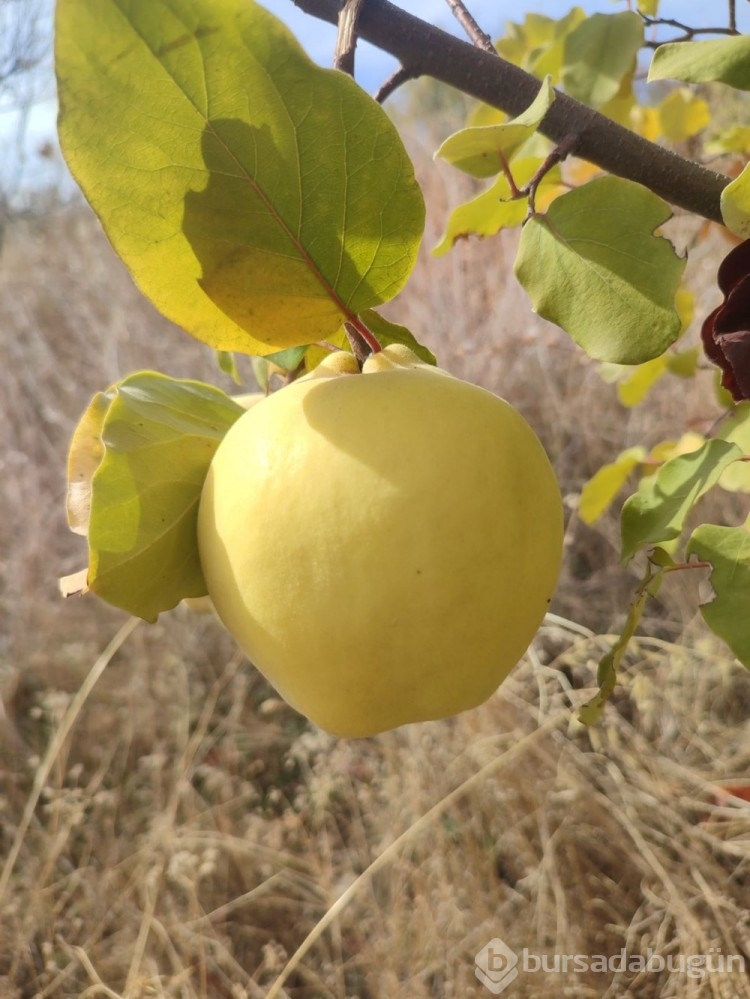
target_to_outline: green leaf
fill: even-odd
[[[228,428],[243,414],[244,409],[218,389],[198,382],[177,380],[152,372],[139,372],[117,383],[102,421],[99,440],[91,436],[91,460],[100,459],[90,482],[90,514],[88,522],[89,563],[86,587],[109,603],[150,621],[185,598],[205,595],[206,589],[198,557],[196,533],[197,510],[202,487],[211,459]],[[89,407],[80,426],[93,427],[93,414],[102,410]]]
[[[621,519],[622,561],[630,560],[640,547],[659,544],[677,537],[682,531],[686,518],[699,498],[717,483],[724,469],[742,453],[738,447],[725,441],[715,439],[706,441],[698,450],[670,459],[652,476],[641,481],[638,491],[627,500],[623,507]]]
[[[454,209],[449,217],[446,229],[437,245],[432,250],[433,255],[440,256],[448,252],[458,240],[471,236],[485,237],[494,235],[502,229],[521,225],[528,214],[528,197],[513,198],[507,177],[502,173],[489,188],[476,197]],[[561,173],[558,166],[547,172],[537,190],[537,205],[542,208],[561,186]],[[521,188],[533,177],[542,162],[540,158],[524,159],[513,161],[512,170],[515,185]]]
[[[630,474],[646,457],[646,449],[641,446],[636,446],[620,452],[614,462],[603,465],[584,486],[581,493],[578,510],[581,520],[587,524],[591,524],[601,517],[611,505]]]
[[[56,61],[60,100],[60,138],[67,163],[142,291],[173,321],[216,349],[264,354],[326,338],[346,319],[395,296],[412,270],[424,224],[424,203],[401,139],[385,112],[345,74],[316,67],[283,24],[251,0],[58,0],[56,24]]]
[[[692,378],[697,374],[699,362],[701,355],[699,348],[695,347],[666,355],[668,371],[678,377],[686,379]]]
[[[286,376],[298,369],[305,359],[306,354],[311,348],[307,346],[301,346],[287,349],[283,351],[261,357],[256,356],[252,358],[251,363],[254,377],[259,387],[263,393],[268,393],[272,375],[279,374]]]
[[[435,154],[463,171],[480,178],[492,176],[502,171],[503,167],[535,132],[555,99],[555,95],[549,76],[542,83],[536,98],[529,108],[513,120],[500,124],[465,128],[448,137],[441,145]]]
[[[750,668],[750,562],[750,520],[742,527],[728,527],[705,524],[698,527],[691,536],[687,548],[687,553],[711,564],[710,580],[715,596],[712,601],[701,606],[701,613],[709,628],[729,646],[736,657],[746,668]]]
[[[571,97],[591,106],[599,107],[615,97],[625,76],[632,71],[637,54],[644,42],[643,21],[635,12],[627,11],[615,14],[593,14],[580,23],[566,39],[562,77],[563,86]]]
[[[724,223],[730,230],[743,239],[750,238],[750,164],[745,166],[737,178],[731,182],[721,191],[721,212]]]
[[[287,349],[283,351],[268,355],[264,358],[268,363],[286,372],[293,372],[298,369],[304,358],[307,349],[306,345]]]
[[[237,384],[241,385],[241,379],[237,365],[235,356],[232,352],[217,350],[216,355],[217,362],[220,370],[229,377]]]
[[[669,241],[653,234],[672,215],[667,204],[642,186],[618,177],[600,177],[555,199],[546,214],[533,216],[523,229],[515,265],[516,275],[532,300],[536,312],[565,329],[591,358],[629,365],[640,364],[659,355],[680,336],[681,322],[675,307],[675,298],[686,261],[678,256]]]
[[[723,423],[719,432],[721,439],[737,445],[744,456],[750,456],[750,402],[741,402],[735,406],[730,418]],[[750,493],[750,461],[737,461],[728,467],[723,473],[718,484],[726,491]]]
[[[697,41],[667,43],[659,47],[654,54],[648,75],[648,80],[675,79],[691,83],[720,82],[741,90],[750,90],[750,35],[738,35],[725,38]]]
[[[409,329],[402,325],[392,322],[373,310],[368,310],[361,317],[368,328],[375,336],[382,347],[396,343],[407,346],[424,362],[433,365],[437,363],[434,354],[426,347],[419,343]]]

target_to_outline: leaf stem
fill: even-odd
[[[537,189],[546,175],[552,168],[566,159],[574,150],[579,138],[578,134],[572,133],[563,139],[549,154],[526,185],[518,193],[523,196],[528,196],[529,202],[529,218],[536,213],[535,204]]]
[[[710,562],[697,560],[696,561],[684,562],[662,567],[663,572],[669,572],[696,569],[709,569],[714,568]]]

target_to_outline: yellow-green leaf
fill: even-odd
[[[750,163],[742,171],[739,176],[725,187],[721,194],[721,210],[724,223],[734,233],[744,239],[750,238]]]
[[[724,440],[707,440],[699,450],[670,459],[653,476],[642,480],[638,490],[624,504],[621,517],[622,561],[630,560],[639,548],[659,544],[677,537],[682,531],[686,518],[699,498],[717,483],[724,469],[741,455],[739,447]]]
[[[643,21],[633,10],[615,14],[593,14],[580,23],[566,38],[562,79],[565,90],[575,99],[595,107],[603,105],[617,95],[624,77],[631,72],[638,52],[644,42]]]
[[[694,377],[697,374],[699,362],[701,355],[699,348],[696,347],[677,352],[666,354],[668,371],[672,374],[685,379]]]
[[[469,201],[455,208],[449,217],[445,232],[432,252],[436,257],[447,253],[457,240],[470,236],[487,237],[495,234],[502,229],[521,225],[528,214],[528,199],[524,197],[513,199],[508,181],[502,173],[488,189]],[[542,210],[561,189],[561,175],[559,167],[555,167],[546,174],[537,191],[537,206]],[[524,159],[513,162],[512,171],[516,186],[521,187],[529,181],[543,161],[537,158]]]
[[[709,107],[706,101],[684,88],[677,88],[666,97],[659,107],[661,130],[665,137],[674,143],[682,142],[703,130],[709,123],[711,118]]]
[[[636,446],[621,452],[613,462],[602,466],[584,486],[581,493],[578,510],[581,520],[587,524],[591,524],[601,517],[611,505],[620,490],[635,467],[643,461],[646,456],[646,449],[641,446]]]
[[[501,124],[472,127],[460,130],[447,138],[441,145],[435,154],[460,169],[476,177],[490,177],[502,171],[503,167],[535,132],[556,97],[548,76],[542,83],[536,98],[527,110],[512,120]]]
[[[706,439],[703,435],[689,431],[676,440],[670,439],[660,441],[653,445],[645,459],[643,476],[654,474],[658,471],[658,467],[674,457],[696,451],[704,445]]]
[[[714,593],[714,599],[700,607],[704,619],[713,632],[727,643],[736,657],[746,668],[750,668],[750,543],[750,520],[742,527],[731,527],[703,524],[695,530],[688,544],[687,553],[711,564],[710,580]]]
[[[668,43],[659,47],[654,54],[648,76],[649,81],[670,78],[692,83],[711,82],[721,82],[741,90],[750,90],[750,35],[738,35],[719,39]]]
[[[545,215],[537,214],[524,225],[515,266],[517,277],[530,296],[536,312],[565,329],[592,358],[628,365],[639,364],[661,354],[680,335],[681,323],[674,301],[686,260],[678,256],[670,242],[654,233],[672,215],[668,205],[641,185],[612,176],[598,178],[555,199]]]
[[[184,598],[202,596],[206,591],[198,555],[196,534],[197,510],[203,484],[213,454],[227,430],[245,410],[221,391],[203,383],[173,379],[153,372],[139,372],[114,385],[97,439],[92,429],[102,410],[96,402],[87,410],[79,427],[86,427],[78,441],[79,452],[88,436],[91,462],[99,461],[90,481],[90,506],[88,522],[89,559],[86,587],[109,603],[151,621]],[[74,465],[81,468],[81,453]]]
[[[56,62],[60,101],[60,139],[68,164],[142,291],[171,319],[202,341],[222,350],[264,354],[326,338],[346,319],[395,296],[413,267],[423,227],[424,208],[411,163],[396,130],[384,111],[345,74],[316,67],[281,22],[251,0],[58,0],[56,24]]]
[[[735,406],[730,418],[723,423],[718,435],[724,440],[736,444],[744,456],[750,456],[750,402],[742,402]],[[750,461],[737,461],[728,467],[723,473],[718,484],[727,491],[750,493]]]

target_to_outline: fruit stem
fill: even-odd
[[[355,317],[344,322],[344,327],[353,353],[361,366],[370,354],[379,353],[382,348],[377,339],[359,317]]]

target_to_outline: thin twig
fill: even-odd
[[[528,196],[529,202],[529,216],[533,215],[535,211],[535,199],[537,190],[543,179],[552,168],[563,161],[573,152],[580,136],[574,133],[568,136],[559,143],[549,154],[526,185],[519,191],[520,195]]]
[[[733,18],[733,4],[730,0],[730,21],[729,26],[713,27],[692,27],[676,19],[649,16],[639,12],[642,19],[647,27],[670,27],[681,32],[679,36],[668,39],[668,43],[678,43],[692,41],[697,35],[737,35],[736,17]],[[666,43],[664,40],[660,41],[652,40],[645,43],[647,48],[657,48]]]
[[[474,45],[487,51],[496,54],[495,48],[489,35],[484,32],[461,0],[446,0],[452,12]]]
[[[366,0],[348,0],[340,10],[338,21],[338,33],[336,47],[334,55],[334,68],[354,77],[355,54],[357,39],[357,24],[361,10]]]
[[[374,99],[381,104],[385,102],[400,86],[409,81],[417,78],[421,75],[419,71],[416,71],[402,65],[382,84],[374,96]]]

